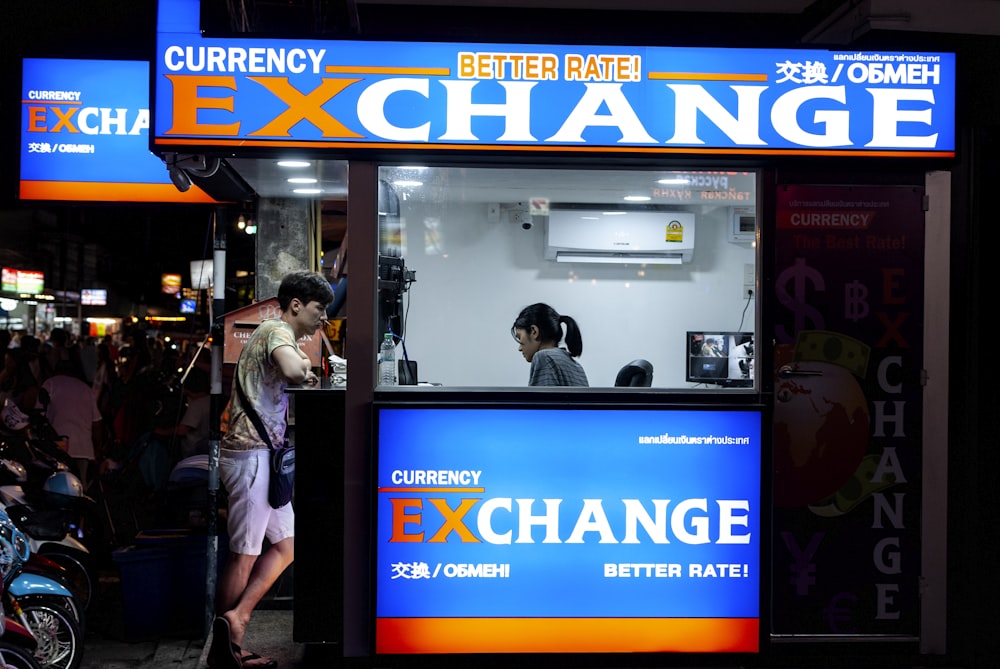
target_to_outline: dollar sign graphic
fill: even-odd
[[[794,312],[794,332],[804,329],[807,317],[813,324],[815,329],[825,329],[825,323],[821,313],[815,308],[805,303],[807,279],[811,281],[815,289],[819,291],[825,290],[825,283],[821,274],[816,270],[807,266],[804,258],[796,258],[794,264],[780,273],[777,282],[777,295],[780,303]],[[778,338],[784,343],[789,343],[793,342],[793,336],[786,331],[783,325],[777,325],[776,329]],[[792,284],[794,295],[790,294],[788,288],[788,283]]]

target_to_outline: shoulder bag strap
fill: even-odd
[[[269,449],[273,449],[273,445],[263,425],[262,421],[247,397],[243,389],[238,372],[238,359],[234,375],[234,383],[242,406],[245,412],[255,427],[263,441],[266,443]],[[243,349],[240,353],[240,358],[242,357]]]

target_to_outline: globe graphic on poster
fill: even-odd
[[[780,352],[776,358],[774,429],[774,503],[776,507],[787,508],[806,506],[821,500],[836,492],[851,479],[861,462],[868,446],[870,420],[865,396],[855,376],[845,368],[831,363],[810,361],[789,363]],[[792,372],[781,374],[782,367]]]

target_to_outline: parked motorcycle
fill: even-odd
[[[30,560],[30,550],[26,536],[13,522],[5,511],[0,511],[0,573],[3,577],[3,609],[18,623],[29,631],[37,644],[33,654],[38,663],[49,669],[77,669],[82,661],[84,640],[79,622],[66,607],[72,602],[72,593],[63,585],[50,577],[25,571],[23,566]]]
[[[0,605],[0,669],[41,669],[41,664],[34,658],[34,653],[37,648],[37,643],[29,630],[15,620],[6,615]]]
[[[20,573],[11,577],[9,585],[5,586],[9,596],[23,606],[30,604],[45,604],[64,611],[76,624],[82,632],[84,627],[84,613],[71,592],[59,575],[64,572],[57,564],[56,569],[59,571],[45,569],[35,565],[28,565],[33,562],[30,557],[28,562],[21,569]]]
[[[71,505],[65,505],[45,501],[29,503],[29,497],[19,485],[0,485],[0,504],[15,525],[25,533],[33,556],[42,556],[60,566],[63,572],[61,576],[73,593],[82,610],[87,610],[92,599],[93,588],[90,553],[87,547],[73,535],[74,521],[80,513]],[[65,474],[52,475],[53,480],[64,489],[68,486],[58,480]],[[5,462],[0,458],[0,472],[4,469]],[[65,476],[73,476],[66,471]]]
[[[0,638],[0,669],[42,669],[42,665],[38,662],[29,650],[16,644],[6,641]]]
[[[47,420],[44,408],[47,404],[47,394],[43,390],[39,398],[42,403],[42,408],[25,413],[13,402],[5,400],[0,410],[0,426],[7,442],[10,447],[24,449],[14,457],[26,465],[29,473],[29,481],[40,484],[55,469],[66,469],[75,473],[75,462],[60,445],[63,439]]]
[[[40,664],[33,655],[39,645],[29,630],[17,621],[10,617],[5,611],[0,597],[0,669],[42,669]],[[14,569],[15,561],[5,559],[0,567],[0,592],[2,592],[7,575],[6,569]]]
[[[94,589],[92,575],[90,550],[83,540],[91,528],[99,528],[96,501],[85,495],[79,479],[64,460],[65,454],[48,438],[33,438],[34,432],[46,433],[44,428],[37,425],[32,433],[31,418],[18,411],[16,406],[9,405],[2,408],[3,422],[8,431],[0,434],[0,503],[17,526],[26,533],[32,553],[44,555],[66,568],[65,578],[83,610],[89,607]]]

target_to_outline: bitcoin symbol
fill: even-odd
[[[868,291],[867,287],[856,281],[845,286],[845,317],[849,320],[855,322],[867,316],[869,312],[869,307],[867,301]]]
[[[794,324],[793,331],[797,332],[806,328],[806,320],[809,319],[815,328],[822,329],[826,325],[821,313],[814,307],[805,303],[807,280],[811,282],[814,288],[819,291],[825,290],[825,283],[821,274],[816,270],[807,266],[804,258],[796,258],[793,266],[786,269],[779,275],[776,290],[779,302],[794,312]],[[776,329],[779,337],[782,341],[791,342],[791,337],[785,330],[783,326],[778,325]],[[788,291],[788,284],[791,284],[792,292]]]

